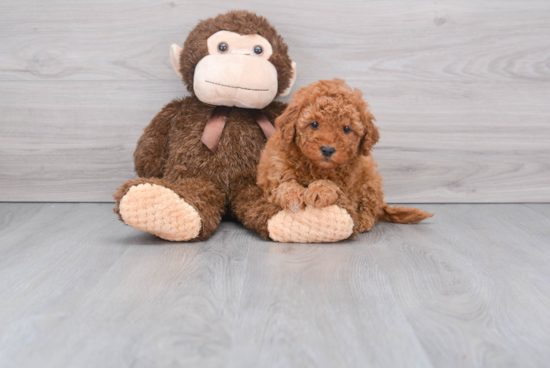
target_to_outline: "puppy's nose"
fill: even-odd
[[[321,149],[322,153],[325,157],[329,157],[333,155],[335,151],[335,148],[327,146],[322,146]]]

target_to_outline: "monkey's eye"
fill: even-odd
[[[351,129],[349,126],[345,126],[343,129],[343,131],[346,133],[348,133],[352,130]]]
[[[225,42],[221,42],[218,46],[218,49],[220,53],[224,53],[228,50],[228,46]]]
[[[258,46],[255,46],[253,50],[256,55],[261,55],[263,52],[263,48],[261,46],[257,45]]]
[[[319,123],[315,121],[311,123],[310,122],[310,126],[315,129],[317,129],[319,125]]]

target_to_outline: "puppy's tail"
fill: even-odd
[[[431,213],[419,209],[403,207],[391,207],[386,204],[383,208],[383,213],[378,217],[377,221],[384,222],[389,222],[407,224],[411,223],[414,224],[418,223],[424,219],[432,217],[435,213]]]

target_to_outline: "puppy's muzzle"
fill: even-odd
[[[336,151],[334,147],[327,146],[323,146],[320,148],[323,155],[323,156],[327,157],[331,157],[334,153]]]

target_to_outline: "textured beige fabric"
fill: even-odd
[[[197,237],[201,229],[201,219],[199,214],[192,206],[187,203],[172,190],[155,184],[142,184],[132,187],[122,199],[120,203],[120,213],[125,223],[139,230],[151,233],[163,239],[173,241],[186,241]]]
[[[274,66],[267,60],[253,56],[236,54],[221,54],[217,55],[209,55],[200,60],[195,69],[193,89],[195,94],[199,100],[207,104],[246,108],[261,109],[271,103],[277,94],[278,88],[277,72]]]
[[[319,209],[311,207],[294,212],[289,210],[284,210],[280,212],[268,221],[268,229],[269,235],[274,241],[281,242],[297,242],[301,243],[330,242],[334,242],[346,239],[352,234],[354,223],[347,211],[335,205]]]

